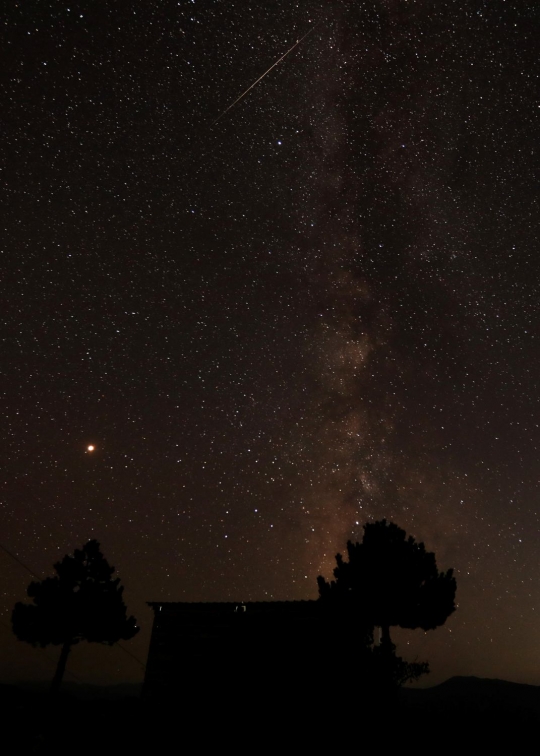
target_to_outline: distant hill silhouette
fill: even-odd
[[[409,704],[425,706],[427,702],[441,705],[453,702],[473,706],[486,707],[492,705],[503,705],[508,707],[529,709],[540,717],[540,686],[516,683],[497,679],[479,678],[472,676],[455,676],[436,686],[422,689],[406,688],[402,689],[402,696]]]
[[[540,723],[540,686],[515,683],[502,680],[471,677],[454,677],[437,686],[422,689],[404,688],[400,689],[400,706],[398,717],[404,723],[415,723],[437,740],[439,733],[451,728],[454,735],[465,736],[474,734],[495,744],[501,737],[520,738],[526,736],[534,736]]]

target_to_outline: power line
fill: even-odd
[[[41,577],[39,576],[25,564],[16,556],[0,543],[0,548],[4,551],[20,565],[34,577],[41,581]]]
[[[119,643],[121,642],[117,642],[115,645],[117,646],[134,659],[144,668],[142,669],[146,669],[146,664],[145,664],[136,656],[124,646]]]

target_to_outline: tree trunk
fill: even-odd
[[[63,645],[54,677],[51,684],[50,692],[54,694],[59,692],[66,666],[67,660],[72,644],[72,639],[70,639],[65,641]]]
[[[389,625],[381,625],[381,646],[387,650],[390,650],[392,646],[390,635]]]
[[[395,647],[391,641],[390,632],[390,626],[386,624],[381,626],[381,642],[380,647],[382,654],[380,659],[379,686],[379,690],[382,700],[382,705],[385,709],[390,722],[391,718],[391,712],[398,686],[395,679],[396,669],[396,664]]]

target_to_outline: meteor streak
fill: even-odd
[[[276,61],[253,83],[233,102],[216,118],[212,125],[213,126],[237,104],[241,100],[274,68],[313,32],[320,22],[320,21],[312,27],[304,36],[297,40],[293,46],[288,50]]]

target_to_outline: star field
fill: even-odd
[[[125,601],[143,629],[128,647],[145,660],[152,615],[144,602],[315,598],[317,574],[331,575],[335,553],[371,519],[390,518],[435,552],[440,569],[455,568],[459,608],[443,627],[428,634],[405,632],[397,639],[404,655],[431,661],[430,685],[455,673],[539,683],[538,451],[539,442],[537,56],[538,11],[525,2],[466,0],[440,4],[422,0],[248,3],[81,1],[67,6],[50,1],[12,5],[4,27],[2,176],[3,359],[1,543],[38,574],[49,575],[54,561],[95,537],[125,584]],[[49,676],[42,654],[14,640],[9,631],[10,609],[23,598],[31,575],[2,552],[2,680]],[[139,680],[142,669],[115,649],[79,646],[69,661],[72,671],[90,682]],[[313,32],[224,116],[225,109],[313,26]]]

